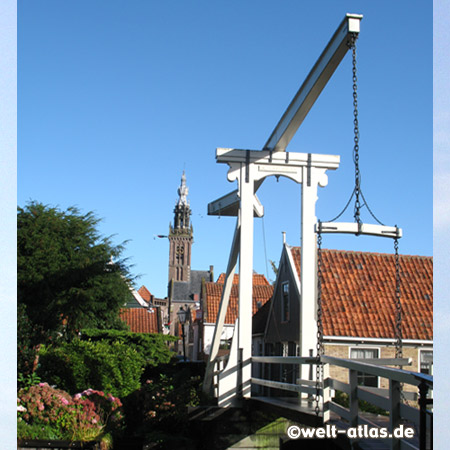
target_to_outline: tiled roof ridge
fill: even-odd
[[[270,283],[264,274],[260,274],[255,272],[253,274],[253,285],[260,286],[266,286],[270,285]],[[222,285],[224,284],[224,281],[218,281],[222,279],[225,280],[226,276],[226,272],[223,272],[218,276],[217,281],[213,282]],[[239,277],[239,273],[235,273],[233,276],[233,285],[238,284]],[[257,283],[254,282],[256,281]]]
[[[321,252],[328,252],[350,254],[365,254],[391,257],[395,255],[393,253],[375,252],[370,251],[352,250],[346,250],[321,248]],[[419,255],[413,255],[399,253],[400,258],[410,258],[433,259],[433,256]],[[301,246],[287,246],[292,250],[301,251]]]

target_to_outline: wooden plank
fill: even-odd
[[[360,387],[358,387],[357,392],[358,399],[366,401],[386,411],[388,411],[390,407],[390,403],[388,398],[375,394]]]
[[[416,386],[418,386],[422,381],[432,388],[433,384],[433,377],[428,375],[397,369],[386,367],[381,367],[348,359],[337,358],[331,356],[323,355],[321,358],[322,362],[358,371],[377,376],[382,377]]]
[[[315,394],[316,388],[303,385],[294,384],[262,379],[252,378],[250,383],[268,387],[283,390],[294,392],[302,393]]]
[[[342,418],[347,421],[350,421],[350,412],[349,410],[334,402],[330,402],[329,401],[328,406],[330,410],[331,411],[335,413]]]
[[[315,229],[316,233],[320,232],[322,234],[345,234],[366,235],[391,238],[402,238],[402,229],[395,227],[362,223],[360,224],[353,222],[348,223],[342,222],[321,222],[315,225]]]
[[[315,412],[315,402],[300,400],[294,398],[286,399],[281,399],[269,397],[252,397],[249,399],[245,399],[245,403],[259,411],[265,411],[305,425],[317,427],[319,426],[323,426],[323,420],[321,415],[317,416]]]

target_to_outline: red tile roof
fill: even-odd
[[[206,312],[205,323],[215,323],[217,319],[218,311],[224,284],[222,283],[206,282],[205,287],[206,297],[205,301],[206,305]],[[263,275],[255,274],[253,276],[254,283],[253,288],[253,298],[252,313],[255,314],[258,310],[258,302],[260,302],[259,308],[271,299],[273,292],[273,288]],[[238,284],[239,277],[235,274],[233,281],[228,307],[225,320],[225,324],[234,324],[238,314]],[[224,273],[218,278],[224,280]]]
[[[264,286],[269,286],[270,284],[264,275],[255,273],[253,275],[253,285]],[[225,280],[225,273],[221,273],[217,281],[217,283],[224,284]],[[239,274],[234,274],[233,283],[234,284],[239,284]]]
[[[396,280],[394,255],[388,254],[332,250],[322,250],[322,296],[324,336],[366,337],[377,338],[395,338],[395,322],[396,318],[395,297]],[[429,257],[400,255],[401,277],[402,331],[403,339],[433,340],[433,258]],[[295,246],[291,250],[297,271],[300,278],[300,248]]]
[[[148,303],[150,302],[152,296],[149,290],[148,290],[144,285],[139,288],[138,292],[144,300]]]
[[[121,310],[120,315],[121,319],[130,327],[130,331],[138,333],[158,333],[158,324],[157,319],[158,309],[154,308],[153,313],[144,308],[125,308]]]

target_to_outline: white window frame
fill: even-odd
[[[354,359],[356,358],[352,358],[351,353],[352,355],[352,350],[367,350],[374,351],[378,352],[376,358],[380,358],[381,351],[381,347],[374,347],[365,345],[363,346],[355,346],[349,347],[348,356],[349,354],[349,359]],[[377,381],[377,385],[374,387],[379,388],[380,386],[380,377],[376,376]],[[362,386],[367,387],[372,387],[370,386],[366,386],[362,385]]]
[[[421,373],[421,356],[423,352],[431,352],[433,356],[433,363],[431,367],[433,369],[434,363],[434,353],[432,348],[419,348],[418,351],[418,368],[417,372]],[[432,369],[432,373],[429,375],[433,375],[433,371]]]

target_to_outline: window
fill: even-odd
[[[366,359],[379,358],[379,349],[356,348],[352,348],[350,351],[350,359]],[[378,377],[373,375],[367,374],[360,372],[359,371],[357,375],[358,381],[358,385],[362,386],[371,387],[378,387]]]
[[[289,291],[289,282],[286,282],[282,283],[282,303],[281,308],[282,306],[281,317],[281,322],[288,322],[290,318],[290,312]]]
[[[426,374],[428,375],[432,375],[433,359],[433,351],[429,350],[421,350],[420,353],[420,373]]]

